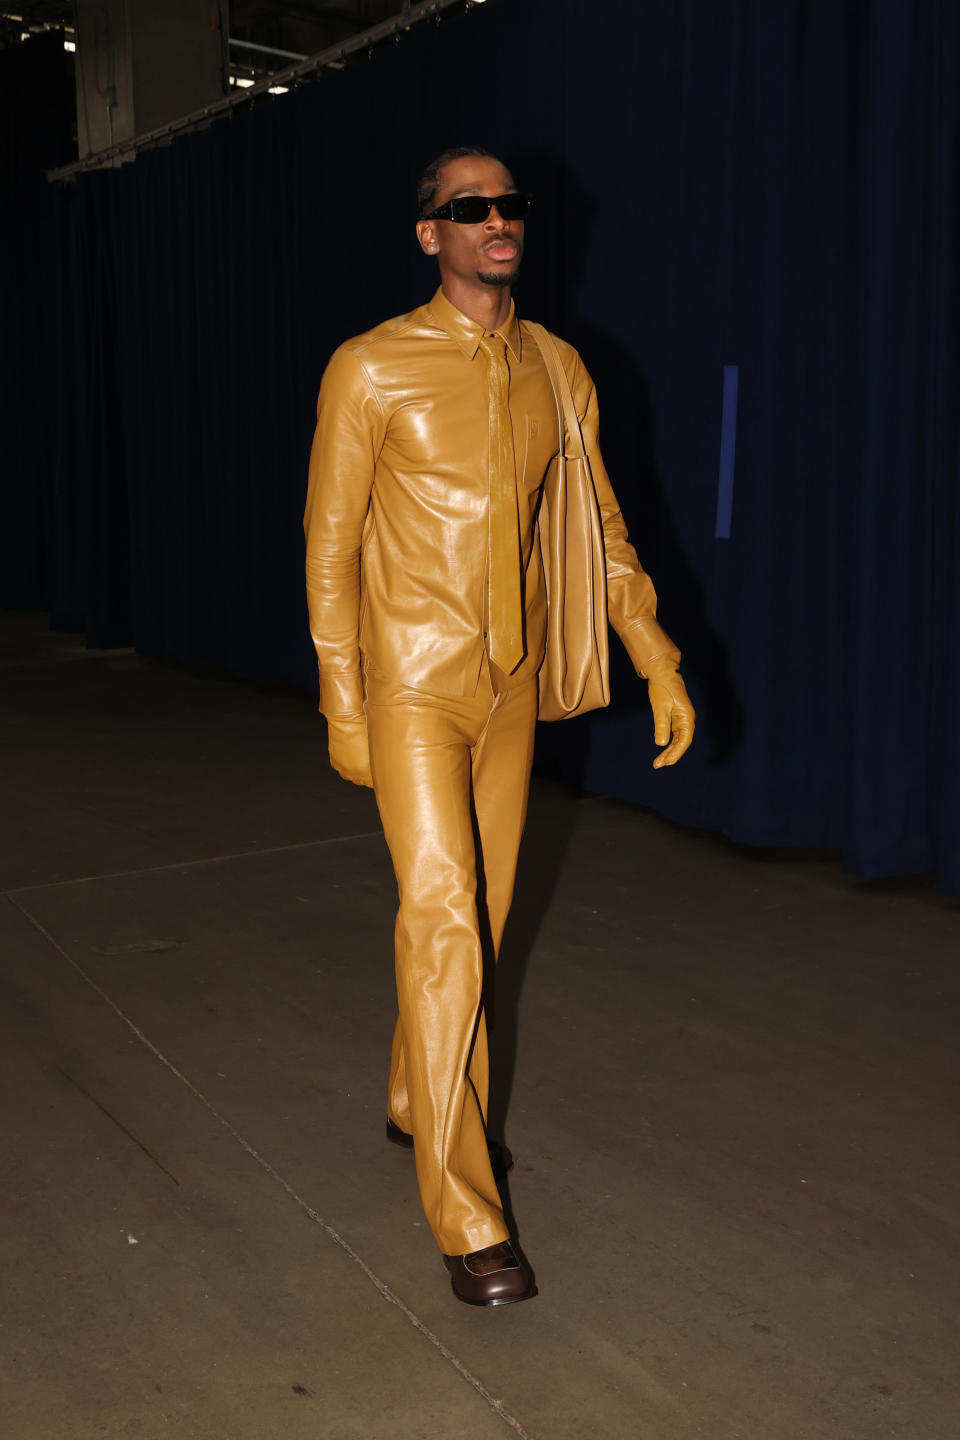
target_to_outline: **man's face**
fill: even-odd
[[[442,279],[452,278],[473,285],[509,286],[516,282],[523,251],[524,221],[505,221],[493,206],[486,221],[476,224],[462,224],[447,220],[419,221],[417,231],[422,248],[438,258]],[[517,190],[512,177],[500,162],[489,157],[463,157],[445,164],[431,206],[432,211],[460,195],[497,196]]]

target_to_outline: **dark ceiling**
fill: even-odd
[[[403,11],[403,0],[297,0],[297,4],[284,0],[233,0],[229,7],[229,33],[231,39],[283,49],[299,55],[314,54]],[[251,57],[259,68],[267,67],[280,68],[284,60],[269,53],[242,50],[237,47],[232,51],[231,59],[235,64]]]
[[[231,66],[238,71],[250,70],[265,73],[283,68],[290,58],[272,53],[278,49],[299,57],[315,54],[409,8],[405,0],[294,0],[220,0],[218,8],[225,19],[231,40],[247,43],[231,46]],[[71,34],[74,27],[74,5],[71,0],[22,0],[18,3],[7,2],[0,10],[0,49],[20,44],[22,34],[60,28]],[[249,45],[269,47],[265,50],[249,49]]]
[[[46,28],[64,28],[73,24],[73,5],[62,0],[25,0],[25,3],[6,3],[0,11],[0,49],[19,45],[23,34],[31,31],[39,32]]]

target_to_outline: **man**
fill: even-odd
[[[308,600],[332,765],[345,779],[373,786],[397,877],[396,974],[399,1007],[388,1089],[387,1138],[413,1146],[422,1203],[459,1299],[475,1305],[513,1304],[537,1293],[530,1272],[511,1244],[493,1174],[510,1166],[510,1153],[486,1140],[487,1041],[482,1002],[484,922],[496,953],[508,912],[526,809],[546,623],[546,594],[535,520],[542,484],[561,447],[557,399],[533,335],[517,319],[511,293],[522,259],[526,202],[504,165],[484,150],[444,151],[420,180],[418,244],[439,262],[441,285],[431,302],[342,344],[329,361],[320,392],[305,519]],[[666,746],[654,766],[675,764],[692,739],[694,715],[676,668],[680,654],[657,624],[655,590],[636,559],[599,454],[595,389],[575,350],[557,341],[590,457],[602,521],[610,619],[649,686],[657,745]]]

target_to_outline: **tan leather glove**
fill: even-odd
[[[684,682],[677,670],[674,656],[665,655],[649,660],[643,668],[648,682],[648,694],[654,719],[655,730],[654,739],[657,746],[669,746],[652,762],[655,769],[673,765],[686,752],[692,741],[695,725],[695,712],[685,688]]]
[[[332,768],[345,779],[359,786],[372,787],[373,783],[371,773],[366,719],[364,715],[352,717],[327,717],[329,758]]]

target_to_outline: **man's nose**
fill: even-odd
[[[498,229],[506,228],[510,222],[504,220],[495,205],[491,207],[487,222],[487,225]]]

